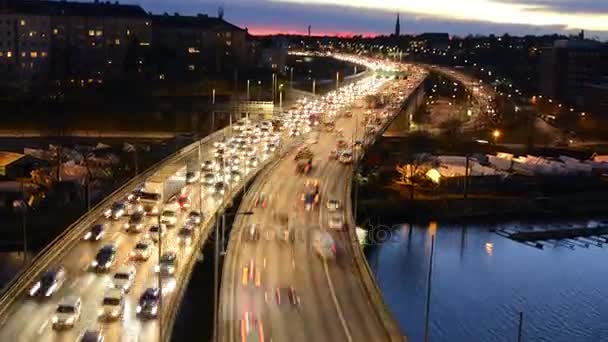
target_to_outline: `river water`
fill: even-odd
[[[368,260],[387,304],[404,332],[413,342],[424,341],[425,306],[431,234],[436,234],[432,281],[430,319],[430,342],[448,341],[516,341],[519,312],[524,312],[523,341],[580,342],[608,341],[608,246],[583,248],[547,247],[541,250],[509,240],[489,231],[490,225],[451,225],[431,224],[427,226],[416,226],[402,225],[395,228],[389,239],[372,244],[367,251]],[[587,221],[580,221],[563,223],[583,224]]]

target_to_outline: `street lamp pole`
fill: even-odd
[[[250,81],[248,78],[247,83],[247,89],[246,91],[247,101],[250,101]]]
[[[283,98],[283,84],[280,84],[279,87],[279,104],[280,108],[282,108]]]
[[[339,72],[336,72],[336,90],[339,89]]]
[[[312,84],[312,91],[313,95],[316,95],[316,79],[313,79]]]
[[[290,88],[293,88],[293,72],[294,68],[292,67],[290,67]]]
[[[216,101],[216,90],[217,89],[213,88],[212,93],[212,104],[215,105]]]

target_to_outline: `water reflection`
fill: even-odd
[[[608,341],[608,281],[608,246],[583,248],[546,247],[541,250],[517,243],[490,232],[490,226],[447,226],[439,224],[425,227],[402,225],[392,232],[391,238],[369,248],[368,259],[387,303],[402,328],[414,342],[423,340],[426,281],[432,229],[436,231],[436,240],[433,270],[433,287],[431,299],[431,341],[516,341],[519,311],[524,312],[524,341]]]

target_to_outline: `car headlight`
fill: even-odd
[[[68,318],[65,322],[65,324],[70,325],[74,323],[74,317],[72,316]]]
[[[84,237],[85,240],[88,240],[91,236],[92,235],[91,232],[87,232]]]
[[[57,286],[57,283],[55,283],[49,287],[45,293],[45,296],[48,297],[54,292]]]
[[[100,316],[104,315],[104,310],[103,309],[99,309],[98,312],[98,316]]]
[[[52,323],[57,323],[58,321],[58,317],[57,316],[53,316],[52,321]]]
[[[124,225],[125,226],[123,227],[128,229],[129,227],[129,223],[125,223]]]
[[[135,256],[136,252],[135,254],[135,251],[131,251],[130,254],[131,257]]]
[[[42,283],[38,282],[37,283],[33,285],[29,292],[31,296],[34,296],[40,288]]]
[[[139,304],[136,308],[136,313],[141,313],[142,309],[140,305]]]
[[[95,260],[91,262],[93,263],[91,264],[93,267],[97,267],[98,266],[98,262]]]
[[[155,305],[151,310],[151,314],[154,315],[156,315],[158,307]]]
[[[105,268],[109,268],[111,266],[111,262],[109,261],[105,263]]]
[[[155,272],[158,272],[156,273],[160,272],[160,267],[161,266],[157,265],[155,267]]]

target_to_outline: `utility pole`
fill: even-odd
[[[216,219],[214,253],[214,337],[213,341],[218,341],[219,337],[218,331],[219,317],[219,292],[219,255],[219,228],[220,230],[219,214],[216,214]]]
[[[465,162],[465,170],[464,189],[464,199],[467,199],[468,197],[469,169],[469,155],[467,152]]]
[[[215,105],[216,101],[216,90],[217,89],[213,88],[212,93],[212,104]]]
[[[293,88],[293,74],[294,68],[292,67],[290,67],[290,88]]]
[[[316,79],[313,79],[312,82],[312,91],[313,95],[316,95]]]
[[[435,235],[431,235],[431,248],[429,260],[429,264],[427,282],[427,294],[426,298],[425,319],[424,342],[428,342],[430,334],[429,327],[430,310],[431,290],[432,272],[433,260],[435,240]]]
[[[276,75],[274,72],[272,75],[272,100],[273,104],[275,103],[276,95],[275,91],[276,87]]]

